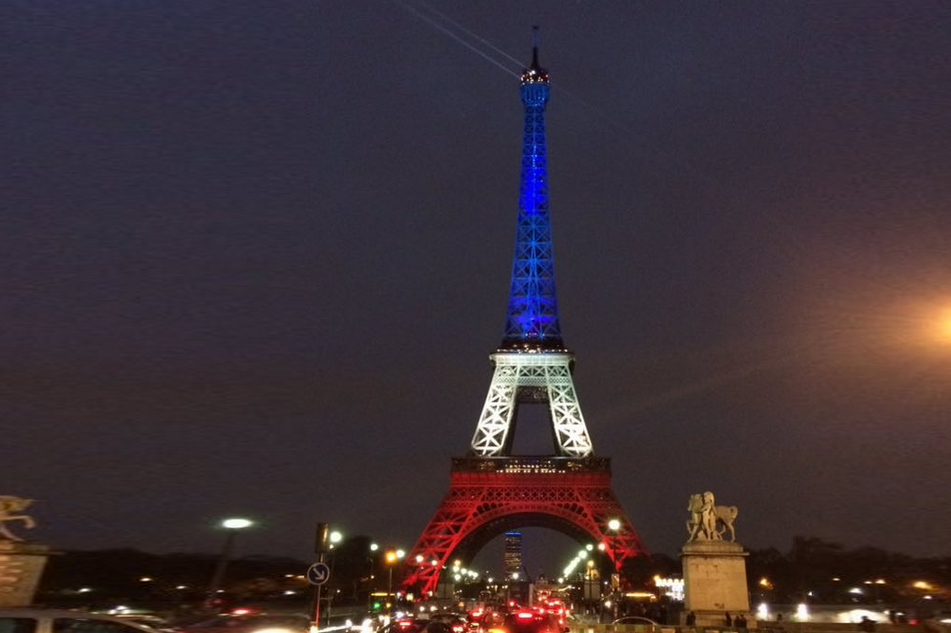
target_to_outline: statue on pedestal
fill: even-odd
[[[691,518],[687,523],[688,539],[681,551],[684,583],[685,611],[694,614],[693,619],[698,627],[709,627],[736,626],[742,619],[733,620],[731,614],[741,614],[744,619],[750,608],[745,559],[748,555],[740,544],[735,542],[734,524],[738,514],[737,508],[732,506],[717,506],[714,494],[708,491],[689,496],[688,509]],[[724,539],[724,533],[730,531],[730,540]]]
[[[691,519],[687,522],[688,542],[707,540],[722,540],[725,532],[729,530],[731,537],[731,542],[735,542],[735,534],[734,523],[738,515],[738,510],[736,506],[717,506],[713,492],[708,491],[701,494],[692,494],[688,502],[688,510],[691,514]]]
[[[35,500],[7,495],[0,495],[0,609],[11,607],[22,607],[34,604],[34,600],[42,573],[50,554],[50,547],[41,544],[24,542],[24,539],[11,531],[10,524],[17,521],[23,529],[33,529],[36,523],[32,517],[24,512]]]
[[[9,531],[6,524],[15,521],[21,522],[26,529],[31,529],[35,527],[35,521],[30,515],[24,514],[15,514],[22,512],[32,504],[34,500],[12,496],[0,495],[0,541],[5,540],[21,542],[23,538],[17,536]]]

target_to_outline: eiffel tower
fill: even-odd
[[[548,191],[547,158],[544,113],[550,94],[549,73],[539,65],[536,39],[531,66],[523,71],[520,90],[525,116],[517,236],[505,333],[500,346],[490,357],[495,370],[467,457],[453,458],[450,489],[407,558],[405,587],[419,589],[423,596],[431,596],[450,560],[468,561],[493,538],[515,528],[537,526],[553,529],[576,539],[582,545],[595,543],[608,554],[619,572],[624,560],[645,553],[637,534],[611,489],[610,459],[595,455],[572,379],[574,356],[563,343],[558,315]],[[511,453],[520,404],[548,404],[554,446],[552,455],[516,456]]]

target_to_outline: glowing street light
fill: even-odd
[[[388,576],[387,599],[388,601],[392,593],[393,573],[393,568],[405,555],[405,551],[401,549],[388,549],[384,555],[384,560],[388,567]]]
[[[254,524],[253,521],[243,518],[229,518],[221,521],[220,526],[226,529],[226,538],[214,573],[207,592],[206,606],[211,607],[222,584],[224,579],[226,570],[231,557],[236,536],[239,531],[250,527]]]
[[[618,533],[621,528],[621,521],[616,518],[610,518],[607,523],[607,529],[610,534],[611,555],[614,565],[614,572],[612,576],[610,596],[613,598],[619,586],[619,576],[621,569],[620,558],[617,547],[618,537]],[[610,600],[605,603],[605,607],[612,610],[614,620],[618,617],[618,610],[617,601],[613,601],[613,606]]]
[[[621,521],[616,518],[611,518],[607,523],[607,528],[611,535],[611,553],[617,572],[620,572],[620,558],[617,551],[617,540],[618,534],[621,529]]]

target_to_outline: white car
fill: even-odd
[[[106,615],[89,613],[83,611],[29,608],[0,608],[0,633],[158,633],[153,628]]]

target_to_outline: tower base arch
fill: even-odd
[[[522,457],[493,457],[453,458],[450,489],[407,558],[405,588],[418,590],[425,598],[435,591],[441,572],[447,569],[454,557],[470,559],[491,539],[514,527],[547,527],[572,537],[582,544],[589,542],[601,545],[619,571],[627,558],[647,554],[632,524],[612,491],[609,458]],[[611,531],[609,522],[617,520],[620,528]]]

